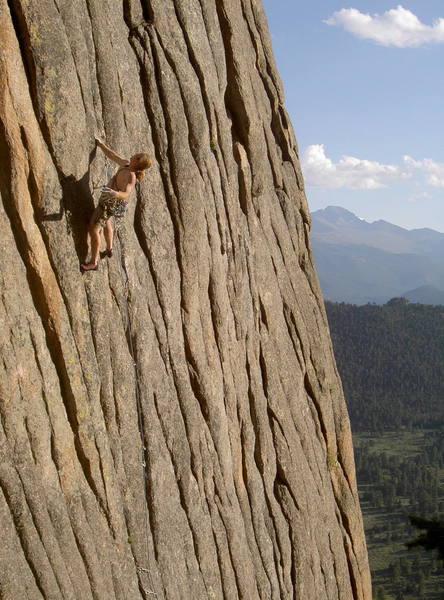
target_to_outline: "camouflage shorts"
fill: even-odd
[[[127,207],[127,203],[124,201],[115,197],[114,195],[104,189],[100,196],[98,205],[95,209],[91,219],[91,224],[98,224],[103,227],[105,226],[107,221],[112,217],[119,218],[123,217]]]

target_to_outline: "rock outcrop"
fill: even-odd
[[[334,361],[323,304],[309,249],[309,219],[295,139],[287,116],[261,4],[253,0],[0,0],[0,345],[0,597],[4,600],[245,599],[351,600],[371,598],[365,542],[357,494],[349,422]],[[101,261],[98,271],[81,275],[78,265],[87,252],[85,229],[103,177],[104,155],[95,148],[95,134],[124,156],[146,150],[156,162],[138,188],[121,228],[114,258]],[[141,410],[144,452],[139,431],[138,396]]]

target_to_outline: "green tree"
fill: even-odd
[[[427,550],[437,550],[440,558],[444,561],[444,522],[435,520],[429,520],[410,515],[409,519],[412,525],[418,529],[426,531],[422,534],[412,541],[405,544],[408,548],[421,547]]]
[[[376,590],[376,600],[387,600],[387,597],[383,586],[378,586],[378,588]]]
[[[392,573],[392,578],[394,582],[395,583],[399,583],[401,579],[401,565],[399,560],[398,560],[393,564]]]
[[[421,599],[425,596],[426,590],[426,579],[424,574],[420,572],[418,579],[418,595],[419,599]]]

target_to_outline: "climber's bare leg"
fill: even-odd
[[[113,240],[114,232],[112,223],[112,219],[111,218],[106,221],[106,223],[104,229],[104,235],[106,242],[106,248],[109,255],[112,251],[113,245]]]
[[[90,236],[91,244],[91,259],[89,263],[80,265],[83,270],[88,270],[95,269],[97,265],[98,261],[99,252],[100,246],[100,236],[102,228],[100,224],[96,223],[89,225],[88,230]]]

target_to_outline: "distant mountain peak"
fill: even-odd
[[[372,222],[358,216],[349,210],[339,206],[330,205],[325,208],[316,210],[311,213],[313,224],[313,230],[316,232],[327,231],[330,226],[339,227],[345,226],[350,227],[356,226],[360,231],[364,228],[369,231],[386,231],[390,230],[397,233],[411,238],[434,239],[444,239],[444,233],[427,227],[414,229],[410,230],[390,222],[384,219],[379,219]]]
[[[395,296],[407,296],[410,301],[437,304],[444,303],[443,295],[444,285],[444,234],[430,229],[407,230],[382,219],[371,222],[362,220],[350,211],[338,206],[329,206],[324,209],[313,212],[311,235],[315,261],[325,295],[331,300],[361,302],[371,301],[382,302]]]
[[[444,305],[444,291],[436,286],[430,285],[423,285],[408,291],[403,294],[410,302],[426,304],[439,305]]]
[[[358,217],[350,211],[338,206],[327,206],[326,208],[318,210],[312,213],[312,232],[325,233],[330,231],[344,229],[344,228],[355,229],[359,229],[370,226],[366,221]]]
[[[410,231],[400,226],[394,224],[382,219],[380,219],[375,221],[370,224],[374,229],[387,230],[385,231],[389,230],[395,232],[403,233],[409,236],[410,232]]]
[[[348,210],[338,206],[328,206],[324,209],[321,209],[312,213],[313,217],[315,215],[319,218],[325,218],[330,221],[344,220],[348,222],[359,222],[363,221],[355,215],[355,214]]]

